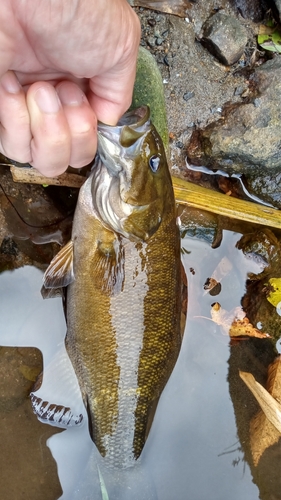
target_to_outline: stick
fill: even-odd
[[[174,177],[172,177],[176,201],[181,204],[185,205],[232,218],[253,223],[277,228],[281,228],[281,211],[252,202],[242,200],[198,186],[190,182]]]
[[[54,185],[71,187],[76,188],[80,188],[85,181],[85,177],[80,175],[66,172],[56,177],[52,178],[46,177],[39,173],[36,169],[32,168],[18,167],[11,165],[10,169],[14,182],[30,183],[34,184],[49,185]]]
[[[213,191],[173,176],[172,178],[176,201],[180,204],[214,213],[231,218],[281,229],[281,211],[252,202],[242,200]],[[45,177],[33,168],[22,168],[11,166],[10,167],[14,182],[23,182],[47,185],[56,185],[80,188],[86,178],[76,174],[66,172],[58,177],[52,178]]]

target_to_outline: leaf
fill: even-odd
[[[267,296],[267,300],[276,308],[281,301],[281,278],[272,278],[270,279],[269,280],[270,290],[271,290],[269,294]]]
[[[276,29],[272,34],[268,33],[264,34],[259,34],[258,37],[258,43],[263,49],[274,52],[281,53],[281,32]]]
[[[268,368],[268,375],[266,389],[256,381],[252,374],[244,372],[239,372],[240,376],[256,398],[260,405],[262,410],[250,421],[250,442],[254,465],[257,466],[260,459],[266,449],[279,441],[281,434],[281,358],[279,355]]]
[[[272,26],[260,25],[258,31],[258,35],[273,35],[271,34],[275,31],[275,27]]]
[[[221,308],[220,304],[217,302],[212,305],[211,314],[211,319],[217,324],[222,327],[224,332],[231,337],[247,336],[259,338],[269,338],[270,336],[266,333],[264,333],[254,327],[250,322],[242,308],[238,307],[229,312]]]

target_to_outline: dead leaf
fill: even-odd
[[[276,27],[272,26],[270,26],[260,25],[258,30],[258,34],[261,35],[267,35],[271,34],[275,31]]]
[[[254,327],[250,322],[241,306],[234,309],[229,312],[223,309],[218,302],[217,302],[212,305],[211,312],[211,319],[217,324],[222,327],[224,333],[232,337],[248,336],[252,337],[261,338],[269,338],[270,336],[266,333],[264,333]]]
[[[187,15],[187,10],[192,6],[188,0],[130,0],[130,4],[136,7],[138,6],[154,10],[179,16],[185,18]]]
[[[269,302],[275,307],[276,307],[280,304],[281,300],[281,278],[271,278],[267,281],[269,281],[269,287],[268,284],[265,284],[266,288],[267,291],[268,289],[267,297],[266,297]]]
[[[250,442],[254,465],[257,466],[260,459],[266,449],[279,441],[281,434],[281,357],[279,356],[268,368],[268,375],[266,389],[256,381],[252,374],[240,371],[239,375],[246,384],[256,398],[260,405],[262,410],[251,420],[250,427]]]

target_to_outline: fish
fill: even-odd
[[[53,296],[61,288],[65,290],[67,330],[65,342],[67,352],[75,371],[88,415],[90,435],[108,467],[124,469],[134,466],[141,454],[150,429],[159,398],[175,366],[181,348],[181,274],[180,239],[173,188],[162,140],[150,120],[150,107],[142,106],[123,115],[116,126],[98,124],[98,151],[91,173],[80,190],[74,217],[71,239],[52,260],[44,275],[43,296]],[[40,413],[40,406],[33,391],[33,410]],[[51,418],[55,421],[55,409],[52,405]],[[49,418],[50,412],[45,411],[45,419]],[[72,415],[68,407],[66,415]]]

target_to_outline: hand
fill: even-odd
[[[35,0],[6,0],[1,5],[0,24],[0,152],[12,159],[24,163],[29,162],[46,176],[55,176],[65,171],[68,165],[79,168],[90,162],[95,155],[97,138],[96,130],[97,120],[114,125],[131,103],[140,33],[139,19],[125,0]]]

